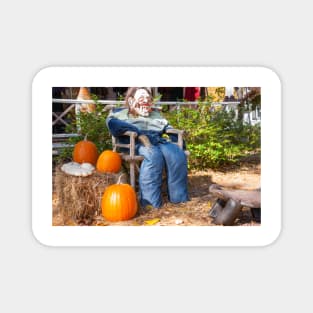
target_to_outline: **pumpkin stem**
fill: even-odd
[[[84,141],[88,141],[87,140],[88,133],[87,132],[84,138]]]
[[[116,185],[117,184],[121,184],[124,182],[121,182],[122,177],[126,175],[124,172],[120,172],[118,178]]]

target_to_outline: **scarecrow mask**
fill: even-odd
[[[131,112],[132,112],[141,116],[145,117],[149,116],[149,115],[152,110],[152,98],[150,94],[144,89],[138,89],[135,93],[133,97],[129,99],[129,105]]]

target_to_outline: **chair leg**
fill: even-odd
[[[132,161],[130,163],[130,182],[131,186],[135,189],[133,190],[137,189],[135,187],[135,163],[136,162]]]

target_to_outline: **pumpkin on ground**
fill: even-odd
[[[136,194],[133,188],[128,184],[122,184],[119,183],[108,186],[102,196],[101,204],[102,214],[105,219],[109,221],[121,221],[128,220],[134,217],[137,212],[138,206],[137,201]]]
[[[102,152],[98,158],[97,162],[96,167],[99,172],[104,172],[117,173],[119,172],[121,168],[122,162],[120,155],[118,153],[111,150],[106,150]]]
[[[73,154],[73,161],[79,163],[89,163],[95,166],[97,162],[98,156],[99,155],[98,150],[95,144],[85,138],[85,139],[76,143],[74,147]]]

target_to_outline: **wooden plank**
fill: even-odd
[[[66,139],[80,136],[79,134],[75,133],[61,133],[59,134],[53,134],[53,139]]]
[[[60,121],[64,124],[67,125],[69,124],[65,121],[64,121],[62,117],[63,117],[71,110],[76,106],[73,104],[71,105],[64,111],[59,115],[58,115],[54,112],[51,113],[57,118],[53,121],[52,125],[54,125],[58,122]]]
[[[53,149],[57,149],[70,147],[74,147],[74,144],[71,144],[63,142],[57,142],[52,144]]]

